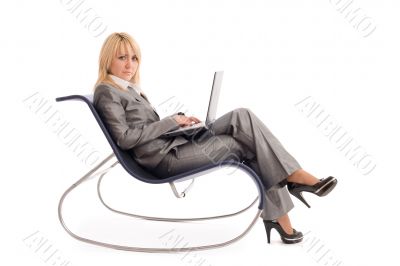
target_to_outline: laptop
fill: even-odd
[[[207,114],[205,122],[194,124],[189,126],[181,127],[178,129],[167,132],[162,135],[165,137],[171,137],[175,136],[184,135],[189,136],[204,130],[207,130],[210,126],[215,120],[216,116],[218,102],[223,75],[223,71],[218,71],[214,73],[213,82],[209,102]]]

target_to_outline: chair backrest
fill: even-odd
[[[146,170],[137,163],[127,151],[121,149],[115,142],[111,136],[107,127],[102,120],[100,116],[95,108],[93,104],[93,95],[72,95],[68,96],[55,98],[57,102],[72,100],[77,100],[86,103],[105,136],[108,142],[112,148],[115,155],[120,163],[125,169],[126,171],[134,177],[144,182],[151,183],[164,183],[165,179],[161,179],[153,175]]]
[[[59,97],[55,99],[58,102],[70,100],[77,100],[86,103],[94,117],[112,148],[115,155],[119,162],[130,175],[137,179],[147,183],[157,184],[173,182],[177,180],[183,180],[187,178],[193,178],[196,176],[205,174],[207,171],[211,171],[218,166],[233,165],[233,161],[227,161],[221,162],[217,165],[213,163],[194,169],[188,171],[180,174],[164,178],[159,178],[153,175],[137,163],[127,151],[121,149],[114,141],[93,104],[93,95],[71,95],[69,96]],[[241,163],[236,163],[235,166],[241,168],[248,173],[256,184],[260,195],[263,195],[263,186],[261,181],[257,174],[252,169],[246,165]],[[261,196],[259,206],[261,210],[264,203],[264,197]]]

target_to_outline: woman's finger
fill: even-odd
[[[190,117],[191,121],[192,121],[196,123],[200,123],[202,121],[197,118],[192,116]]]

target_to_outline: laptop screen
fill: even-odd
[[[214,73],[214,77],[213,82],[212,89],[209,102],[206,120],[205,124],[208,125],[214,121],[216,117],[217,108],[220,92],[222,81],[224,71],[218,71]]]

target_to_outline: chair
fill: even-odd
[[[258,191],[258,195],[252,203],[242,210],[233,213],[210,217],[188,218],[172,218],[152,217],[129,213],[117,210],[106,204],[102,197],[100,188],[102,179],[112,168],[119,164],[133,177],[143,182],[151,184],[156,184],[169,183],[176,197],[180,198],[184,197],[193,183],[195,178],[215,170],[221,165],[232,165],[232,161],[225,161],[217,165],[211,163],[208,165],[180,174],[162,179],[158,178],[154,176],[143,168],[125,151],[119,148],[112,138],[106,126],[102,121],[92,102],[93,96],[73,95],[55,98],[57,102],[76,100],[86,103],[105,136],[111,146],[113,152],[76,182],[65,191],[59,200],[58,211],[59,220],[64,229],[73,237],[78,240],[88,243],[104,247],[127,251],[146,252],[160,252],[164,253],[171,252],[183,252],[209,249],[226,246],[237,241],[243,237],[253,228],[263,209],[264,205],[264,197],[263,186],[258,176],[252,169],[242,162],[237,162],[236,166],[247,174],[254,182]],[[164,222],[185,222],[218,219],[230,217],[240,214],[249,209],[258,201],[258,209],[256,214],[246,229],[241,233],[235,237],[225,242],[206,245],[177,248],[162,248],[140,247],[118,245],[94,240],[79,236],[69,229],[64,221],[62,211],[64,201],[69,193],[85,181],[98,176],[97,193],[102,204],[111,211],[134,218]],[[191,179],[191,183],[184,191],[179,193],[174,183]],[[101,170],[99,169],[112,159],[114,159],[113,163],[107,169]]]

